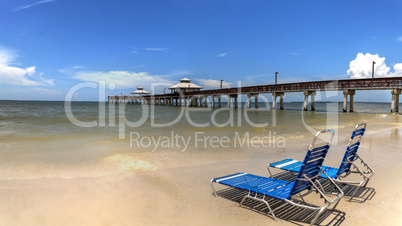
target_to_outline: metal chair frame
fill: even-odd
[[[357,185],[349,201],[352,201],[355,196],[361,187],[366,187],[370,179],[374,176],[375,172],[356,152],[352,161],[348,160],[342,162],[341,167],[343,163],[344,164],[351,164],[355,170],[356,171],[349,170],[340,174],[336,175],[336,177],[331,179],[334,181],[339,184],[342,184]],[[355,139],[355,131],[357,131],[359,127],[361,127],[365,130],[367,124],[365,123],[361,123],[356,125],[353,133],[350,139],[349,140],[347,147],[350,148],[354,139]],[[363,180],[359,181],[348,181],[342,180],[351,174],[358,174],[363,177]],[[354,163],[358,160],[360,160],[360,162],[365,168],[365,172]],[[360,143],[363,135],[359,135],[358,140],[352,144]],[[272,174],[270,170],[270,164],[267,164],[267,170],[272,178]],[[290,172],[294,177],[295,173],[291,171],[287,171]]]
[[[318,212],[309,225],[313,225],[319,217],[330,205],[334,204],[334,207],[330,210],[334,210],[338,204],[344,194],[337,184],[332,180],[319,165],[319,172],[314,176],[310,178],[303,173],[302,173],[300,177],[295,180],[304,181],[308,181],[312,185],[311,189],[304,188],[303,190],[299,191],[295,194],[290,195],[290,199],[288,198],[284,199],[285,202],[298,207],[314,210],[318,210]],[[251,191],[252,187],[248,190],[248,194],[244,196],[239,205],[242,206],[245,200],[248,199],[259,201],[265,204],[267,207],[274,220],[279,222],[267,200],[265,200],[266,194],[274,190],[287,185],[283,185],[278,187],[271,189],[262,194],[262,198],[257,197],[258,193]],[[322,174],[326,175],[329,182],[339,193],[332,193],[337,195],[335,198],[331,200],[326,196],[326,192],[317,178],[319,178]],[[325,204],[322,206],[311,206],[307,205],[303,197],[308,195],[314,191],[319,194],[321,198],[325,199]],[[318,132],[314,137],[312,144],[311,143],[309,147],[309,151],[313,150],[316,141],[319,134],[328,132],[332,133],[331,137],[327,143],[329,146],[334,136],[335,131],[331,130],[324,130]],[[217,196],[213,183],[219,183],[218,178],[213,178],[210,182],[211,187],[215,196]],[[299,197],[304,204],[297,203],[292,200],[296,199],[295,195],[299,196]],[[231,174],[227,176],[222,178],[230,178]],[[258,188],[260,182],[258,182],[258,185],[252,188]],[[232,174],[241,176],[241,173],[237,174]],[[307,191],[305,194],[300,194],[305,191]]]

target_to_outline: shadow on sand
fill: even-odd
[[[281,221],[287,221],[296,225],[302,225],[309,224],[317,214],[317,211],[295,206],[279,200],[265,197],[265,199],[270,205],[276,217]],[[345,219],[345,213],[338,210],[327,209],[319,216],[314,225],[340,225]],[[224,198],[240,204],[244,196],[248,195],[248,191],[232,188],[227,188],[217,191],[217,195]],[[243,207],[248,208],[253,211],[264,214],[273,219],[267,207],[264,203],[250,199],[246,199],[243,204]],[[361,187],[351,202],[362,203],[373,198],[376,192],[373,188]],[[340,185],[340,187],[344,192],[344,196],[342,199],[350,201],[349,200],[356,188],[356,186],[350,185]],[[290,181],[294,181],[295,176],[288,172],[283,172],[273,176],[273,178]],[[323,188],[329,193],[331,192],[332,186],[330,186],[323,180]],[[256,196],[259,198],[263,198],[262,196]]]
[[[264,198],[270,205],[275,215],[279,221],[287,221],[293,223],[297,225],[302,225],[309,224],[313,220],[316,215],[318,211],[311,210],[295,206],[279,200],[266,197]],[[345,213],[338,210],[330,210],[326,209],[320,216],[316,221],[314,225],[340,225],[344,221],[345,217]],[[246,191],[233,188],[227,188],[217,192],[217,195],[224,198],[235,202],[240,204],[240,203],[244,196],[249,193]],[[258,213],[265,214],[272,219],[273,219],[267,207],[264,203],[257,201],[247,199],[242,206]],[[262,198],[262,195],[257,197]]]
[[[346,184],[338,184],[338,185],[342,190],[344,193],[343,200],[347,200],[356,203],[362,203],[373,198],[376,193],[374,188],[367,187],[360,187],[355,196],[352,200],[350,200],[355,190],[358,186]],[[277,174],[273,175],[273,178],[289,181],[294,181],[296,176],[289,172],[282,172]],[[334,189],[327,180],[323,179],[320,179],[320,182],[323,186],[326,192],[330,193],[334,191]]]

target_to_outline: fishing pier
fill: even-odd
[[[315,109],[315,98],[316,92],[325,91],[342,91],[344,96],[343,107],[344,112],[348,111],[353,112],[354,104],[354,95],[361,90],[390,90],[392,96],[391,107],[391,112],[399,112],[399,97],[401,93],[402,85],[402,77],[388,77],[384,78],[356,79],[351,79],[328,81],[319,81],[277,84],[252,86],[205,90],[201,90],[202,87],[192,84],[189,79],[182,79],[180,84],[170,87],[173,93],[163,94],[153,94],[125,96],[123,95],[108,96],[108,100],[109,104],[116,103],[150,104],[161,105],[197,107],[208,107],[208,99],[211,99],[210,107],[221,107],[221,96],[226,95],[228,99],[228,107],[238,108],[238,99],[239,95],[248,95],[247,107],[251,108],[252,99],[254,99],[254,106],[258,109],[258,98],[260,94],[264,94],[271,93],[273,98],[272,108],[277,109],[277,100],[279,96],[279,109],[283,109],[283,100],[285,93],[299,92],[304,94],[304,102],[303,109],[307,111],[310,108],[313,112]]]

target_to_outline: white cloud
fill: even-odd
[[[144,50],[151,51],[156,51],[167,52],[167,48],[144,48]]]
[[[40,0],[42,1],[38,1],[30,4],[15,8],[14,11],[17,11],[27,9],[32,7],[38,5],[42,4],[57,1],[55,0]]]
[[[372,76],[372,64],[373,60],[375,62],[374,71],[374,76],[377,77],[386,77],[393,76],[389,73],[390,71],[390,67],[387,67],[385,63],[385,57],[381,57],[380,58],[378,54],[373,55],[369,53],[364,54],[362,53],[358,53],[356,58],[350,62],[349,69],[348,71],[347,69],[347,74],[352,78],[371,78]]]
[[[377,54],[373,55],[369,53],[364,54],[358,53],[356,58],[350,62],[349,69],[346,73],[352,78],[372,78],[372,62],[375,61],[374,70],[374,77],[393,77],[402,76],[402,63],[397,63],[393,65],[394,72],[390,72],[390,67],[387,67],[385,61],[385,57],[381,57]]]
[[[224,52],[217,55],[217,57],[223,57],[227,56],[227,55],[232,53],[234,51],[230,51],[228,52]]]
[[[402,63],[397,63],[399,64],[395,64],[394,67],[395,72],[391,74],[393,75],[390,76],[394,77],[397,77],[402,76]]]
[[[140,49],[141,50],[150,51],[163,52],[167,53],[168,52],[168,48],[152,47],[147,47],[143,48],[132,48],[134,49],[130,52],[133,53],[138,53]]]
[[[195,79],[198,83],[205,88],[220,88],[220,84],[221,82],[220,80],[206,79]],[[222,84],[223,88],[229,88],[231,87],[231,83],[230,83],[223,81]]]
[[[402,42],[402,36],[399,36],[397,39],[398,42]]]
[[[71,69],[77,70],[80,69],[80,70],[85,69],[85,66],[75,65],[77,66],[73,66]]]
[[[0,51],[0,83],[5,84],[17,85],[28,86],[37,86],[50,85],[54,85],[54,80],[52,79],[47,80],[42,77],[42,73],[36,73],[36,67],[32,66],[32,67],[23,68],[12,66],[14,61],[17,57],[17,54],[12,50],[2,48]]]
[[[8,49],[2,49],[4,48],[0,49],[0,65],[6,65],[11,64],[14,59],[16,58],[17,54],[16,55],[15,51]]]
[[[155,75],[151,75],[147,72],[142,72],[118,71],[86,71],[64,70],[60,72],[71,75],[75,79],[83,81],[96,82],[102,81],[106,81],[106,83],[112,83],[116,84],[116,88],[119,89],[131,88],[134,89],[139,86],[150,87],[151,83],[165,83],[166,86],[173,85],[174,82],[168,80],[164,78],[164,76]]]

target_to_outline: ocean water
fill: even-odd
[[[400,114],[390,114],[390,103],[355,103],[355,113],[342,113],[342,103],[316,103],[316,111],[302,111],[302,103],[284,103],[285,110],[274,110],[262,103],[259,109],[245,109],[245,103],[241,104],[239,109],[228,109],[225,102],[221,108],[192,107],[192,108],[153,105],[113,104],[90,102],[71,102],[71,109],[66,109],[65,102],[19,101],[0,101],[0,179],[17,179],[47,177],[83,177],[128,171],[155,169],[163,167],[178,167],[188,164],[199,164],[217,159],[238,158],[246,158],[256,153],[277,154],[289,150],[291,146],[302,144],[306,147],[316,132],[323,129],[334,129],[337,133],[335,144],[346,142],[356,123],[368,122],[368,133],[375,132],[384,127],[391,128],[400,126],[402,122]]]

